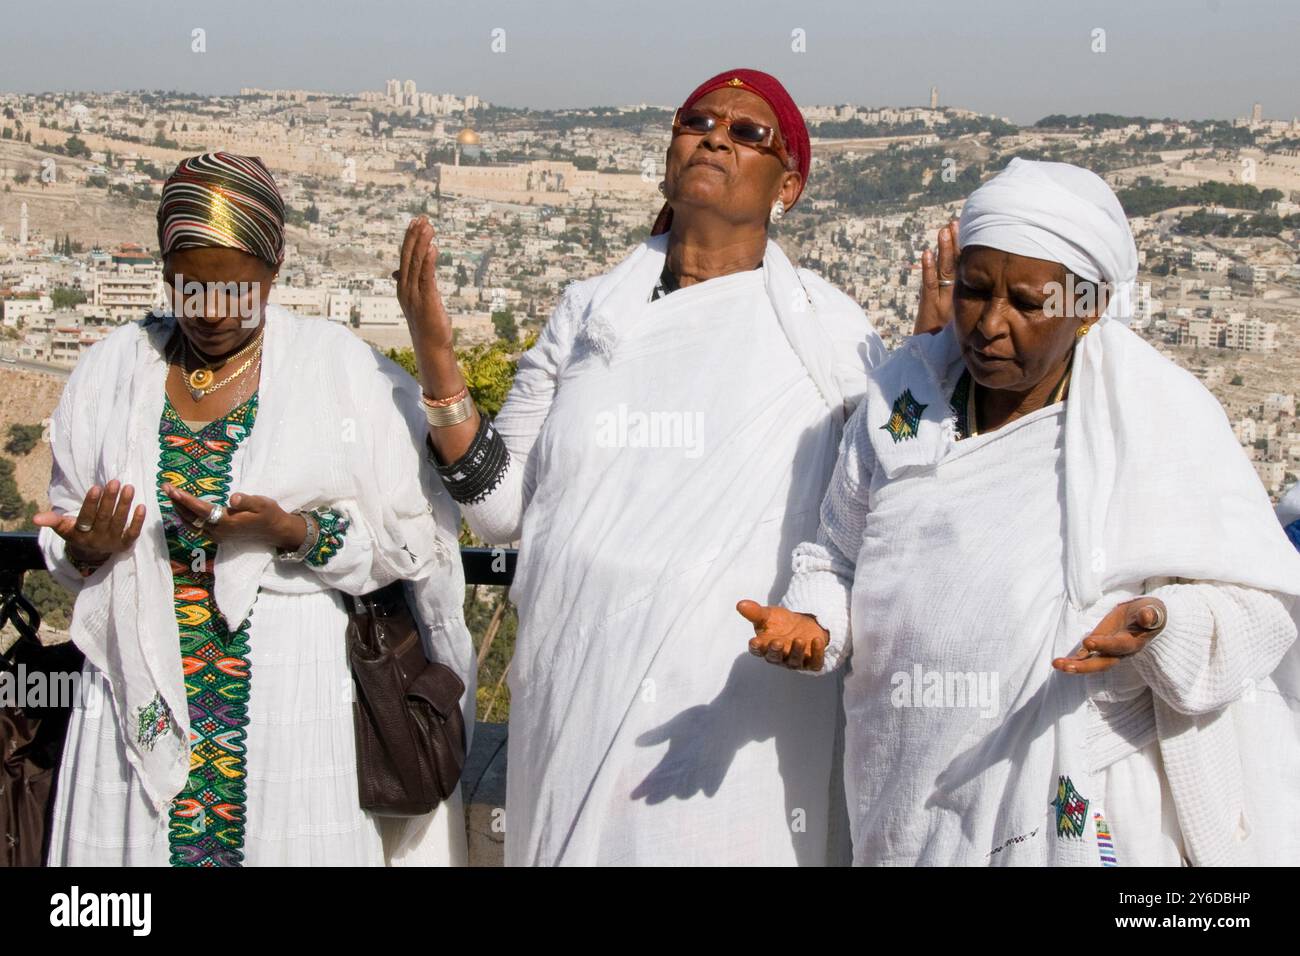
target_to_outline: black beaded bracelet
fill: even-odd
[[[475,504],[485,499],[501,482],[510,464],[509,451],[499,433],[486,416],[480,415],[479,426],[467,451],[454,462],[444,465],[434,460],[435,467],[452,499],[462,504]]]

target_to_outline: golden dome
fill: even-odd
[[[480,145],[480,137],[473,129],[466,127],[459,132],[457,136],[457,143],[463,146],[474,145]]]

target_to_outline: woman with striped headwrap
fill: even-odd
[[[415,381],[345,329],[321,319],[302,319],[267,302],[285,252],[285,206],[268,169],[256,158],[212,152],[182,161],[165,185],[158,213],[159,241],[173,308],[117,330],[78,362],[53,418],[52,510],[36,517],[48,567],[77,594],[71,637],[85,653],[89,694],[75,710],[67,741],[52,824],[50,862],[78,865],[198,865],[438,863],[464,857],[464,830],[458,801],[386,832],[359,806],[344,598],[407,579],[416,613],[427,625],[427,651],[458,669],[470,684],[472,651],[461,614],[463,576],[456,553],[457,510],[438,484],[423,450],[425,427]]]

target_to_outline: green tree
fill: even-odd
[[[41,424],[28,424],[14,423],[9,426],[8,433],[8,439],[5,446],[5,451],[11,455],[24,456],[31,452],[40,442],[45,431]]]
[[[386,356],[407,371],[413,377],[418,377],[418,368],[413,349],[408,347],[402,348],[391,348],[387,350]]]
[[[518,333],[518,327],[511,310],[507,309],[503,311],[494,311],[491,315],[491,320],[493,324],[498,338],[512,343],[516,340]]]
[[[24,574],[22,592],[40,613],[42,624],[61,630],[66,630],[70,622],[73,604],[73,597],[68,591],[58,584],[47,571],[31,571]]]
[[[518,350],[531,348],[536,338],[535,332],[525,337],[523,343],[509,343],[498,341],[478,345],[457,352],[458,361],[469,391],[478,408],[487,415],[494,416],[499,412],[512,384],[517,367]],[[389,349],[385,354],[414,377],[418,374],[416,361],[412,348]]]
[[[16,483],[14,463],[6,458],[0,458],[0,519],[7,520],[13,520],[22,517],[25,512],[25,503]]]

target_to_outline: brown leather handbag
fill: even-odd
[[[47,700],[49,706],[35,707],[0,706],[0,866],[43,866],[50,841],[49,825],[66,730],[73,710],[66,704]],[[83,656],[73,644],[43,645],[36,636],[40,616],[25,598],[13,593],[0,609],[0,624],[12,622],[21,635],[17,643],[0,656],[0,670],[14,687],[37,672],[49,680],[55,674],[77,674],[82,670]]]
[[[361,597],[344,596],[350,606],[347,644],[354,685],[354,716],[360,807],[381,817],[410,817],[429,813],[442,801],[450,797],[459,781],[466,755],[465,727],[460,702],[465,689],[458,675],[445,665],[427,661],[415,619],[407,604],[401,580]]]

